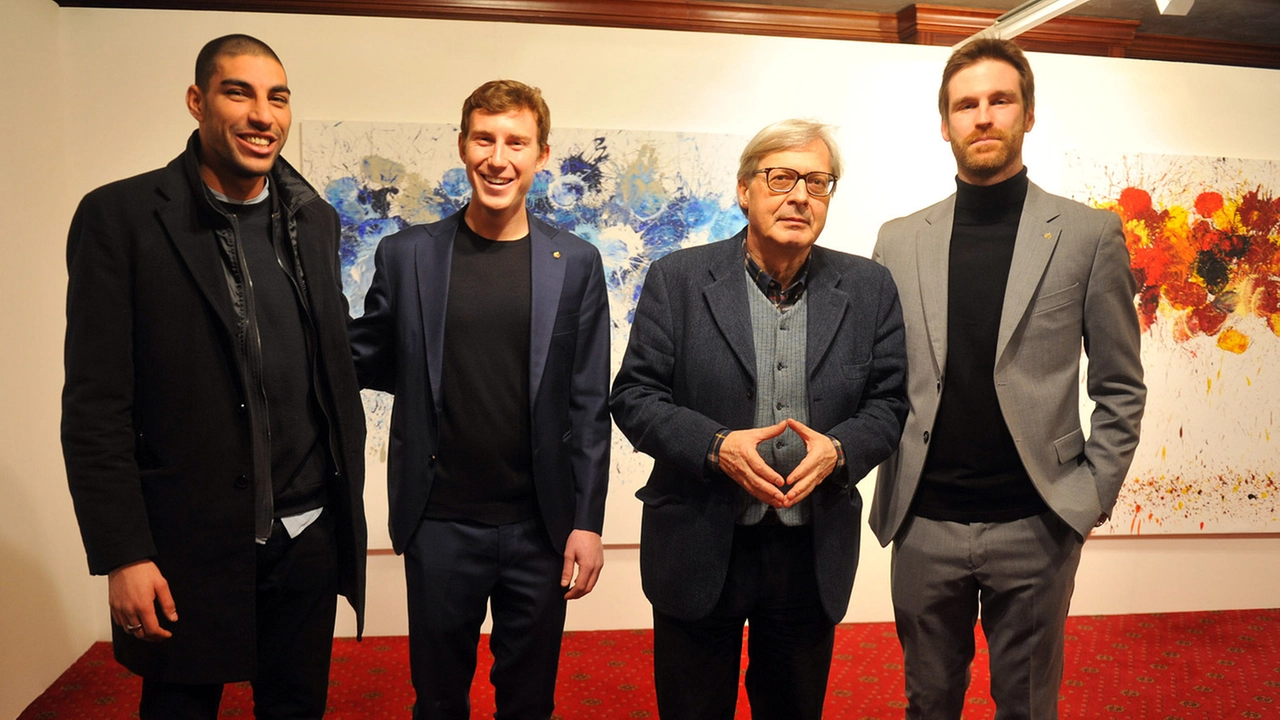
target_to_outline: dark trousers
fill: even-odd
[[[257,548],[257,670],[252,680],[255,717],[260,719],[299,720],[323,717],[326,705],[338,585],[337,555],[332,515],[326,511],[296,538],[290,538],[278,520],[267,543]],[[223,684],[191,685],[144,680],[139,711],[141,720],[215,720],[223,689]]]
[[[462,522],[423,520],[404,554],[408,597],[410,668],[416,696],[413,720],[464,720],[470,716],[469,692],[475,671],[480,630],[489,604],[493,620],[490,645],[495,659],[489,677],[495,689],[496,717],[500,720],[549,719],[554,708],[554,693],[566,607],[565,588],[559,586],[564,557],[551,546],[541,522],[536,519],[502,526],[489,526]]]
[[[998,720],[1056,720],[1064,660],[1064,631],[1083,540],[1051,511],[1033,517],[1002,523],[957,523],[910,517],[893,546],[891,581],[897,631],[904,653],[904,670],[909,720],[960,720],[975,651],[974,626],[980,615],[988,645],[992,694]]]
[[[708,617],[693,621],[680,620],[654,611],[654,646],[655,682],[659,714],[663,720],[725,720],[733,718],[737,700],[743,626],[749,621],[746,687],[753,719],[817,720],[821,717],[833,649],[835,627],[822,608],[815,575],[811,527],[768,526],[738,527],[735,531],[728,574],[720,599]]]

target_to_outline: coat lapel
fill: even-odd
[[[566,251],[557,231],[530,216],[531,281],[532,285],[529,369],[530,375],[530,403],[537,398],[549,351],[567,266]]]
[[[452,217],[457,218],[456,222],[443,224],[434,235],[424,229],[425,237],[416,245],[415,252],[418,297],[423,325],[424,349],[431,392],[437,414],[442,412],[442,399],[441,384],[443,357],[443,347],[453,241],[464,211],[460,211]]]
[[[198,208],[189,201],[172,199],[189,197],[190,193],[184,193],[167,185],[160,190],[171,200],[159,208],[158,213],[171,241],[175,246],[199,288],[230,337],[236,337],[238,323],[227,280],[225,265],[217,236],[197,219]]]
[[[1049,195],[1035,185],[1030,184],[1020,221],[1004,297],[996,349],[997,360],[1001,357],[1020,322],[1026,313],[1054,251],[1062,229],[1057,221],[1060,213],[1051,200]]]
[[[752,380],[756,381],[756,371],[750,311],[747,299],[746,275],[741,252],[741,246],[746,230],[722,242],[708,267],[710,282],[704,289],[704,297],[714,320],[746,373]]]
[[[926,218],[927,225],[919,231],[916,240],[918,283],[927,336],[932,349],[935,371],[942,371],[945,366],[947,347],[949,251],[953,226],[955,195],[940,204]]]
[[[806,369],[808,376],[812,378],[833,341],[849,307],[848,295],[837,287],[843,277],[826,263],[825,250],[813,246],[805,296],[808,306],[806,336]]]

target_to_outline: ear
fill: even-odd
[[[943,140],[949,143],[951,139],[950,134],[947,118],[943,117],[941,121],[941,135]]]
[[[459,156],[465,165],[466,160],[465,153],[465,144],[466,142],[465,137],[462,132],[459,132],[458,137],[458,150]]]
[[[737,198],[740,209],[745,213],[748,207],[747,198],[747,186],[745,182],[739,181],[737,185]]]
[[[1024,132],[1028,132],[1032,130],[1035,120],[1034,108],[1031,108],[1026,111],[1024,119]]]
[[[199,122],[203,122],[203,111],[204,97],[202,91],[194,84],[187,88],[185,99],[189,113]]]
[[[549,159],[550,151],[550,145],[542,145],[540,151],[539,157],[535,165],[535,171],[541,171],[544,167]]]

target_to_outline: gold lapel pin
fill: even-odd
[[[561,253],[559,251],[555,251],[554,253],[553,251],[553,257],[558,259],[561,257]]]
[[[1047,232],[1045,233],[1044,234],[1044,238],[1047,239],[1051,239],[1052,237],[1052,233]]]

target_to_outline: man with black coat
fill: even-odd
[[[83,199],[72,222],[68,242],[68,288],[62,435],[68,478],[91,573],[107,575],[116,659],[143,677],[141,718],[215,718],[224,682],[251,680],[257,718],[320,718],[325,709],[337,594],[348,597],[362,629],[367,535],[362,504],[364,420],[345,330],[346,306],[339,279],[337,215],[279,154],[291,126],[290,93],[282,64],[269,47],[247,35],[213,39],[199,54],[186,105],[199,124],[184,153],[164,168],[98,188]]]

